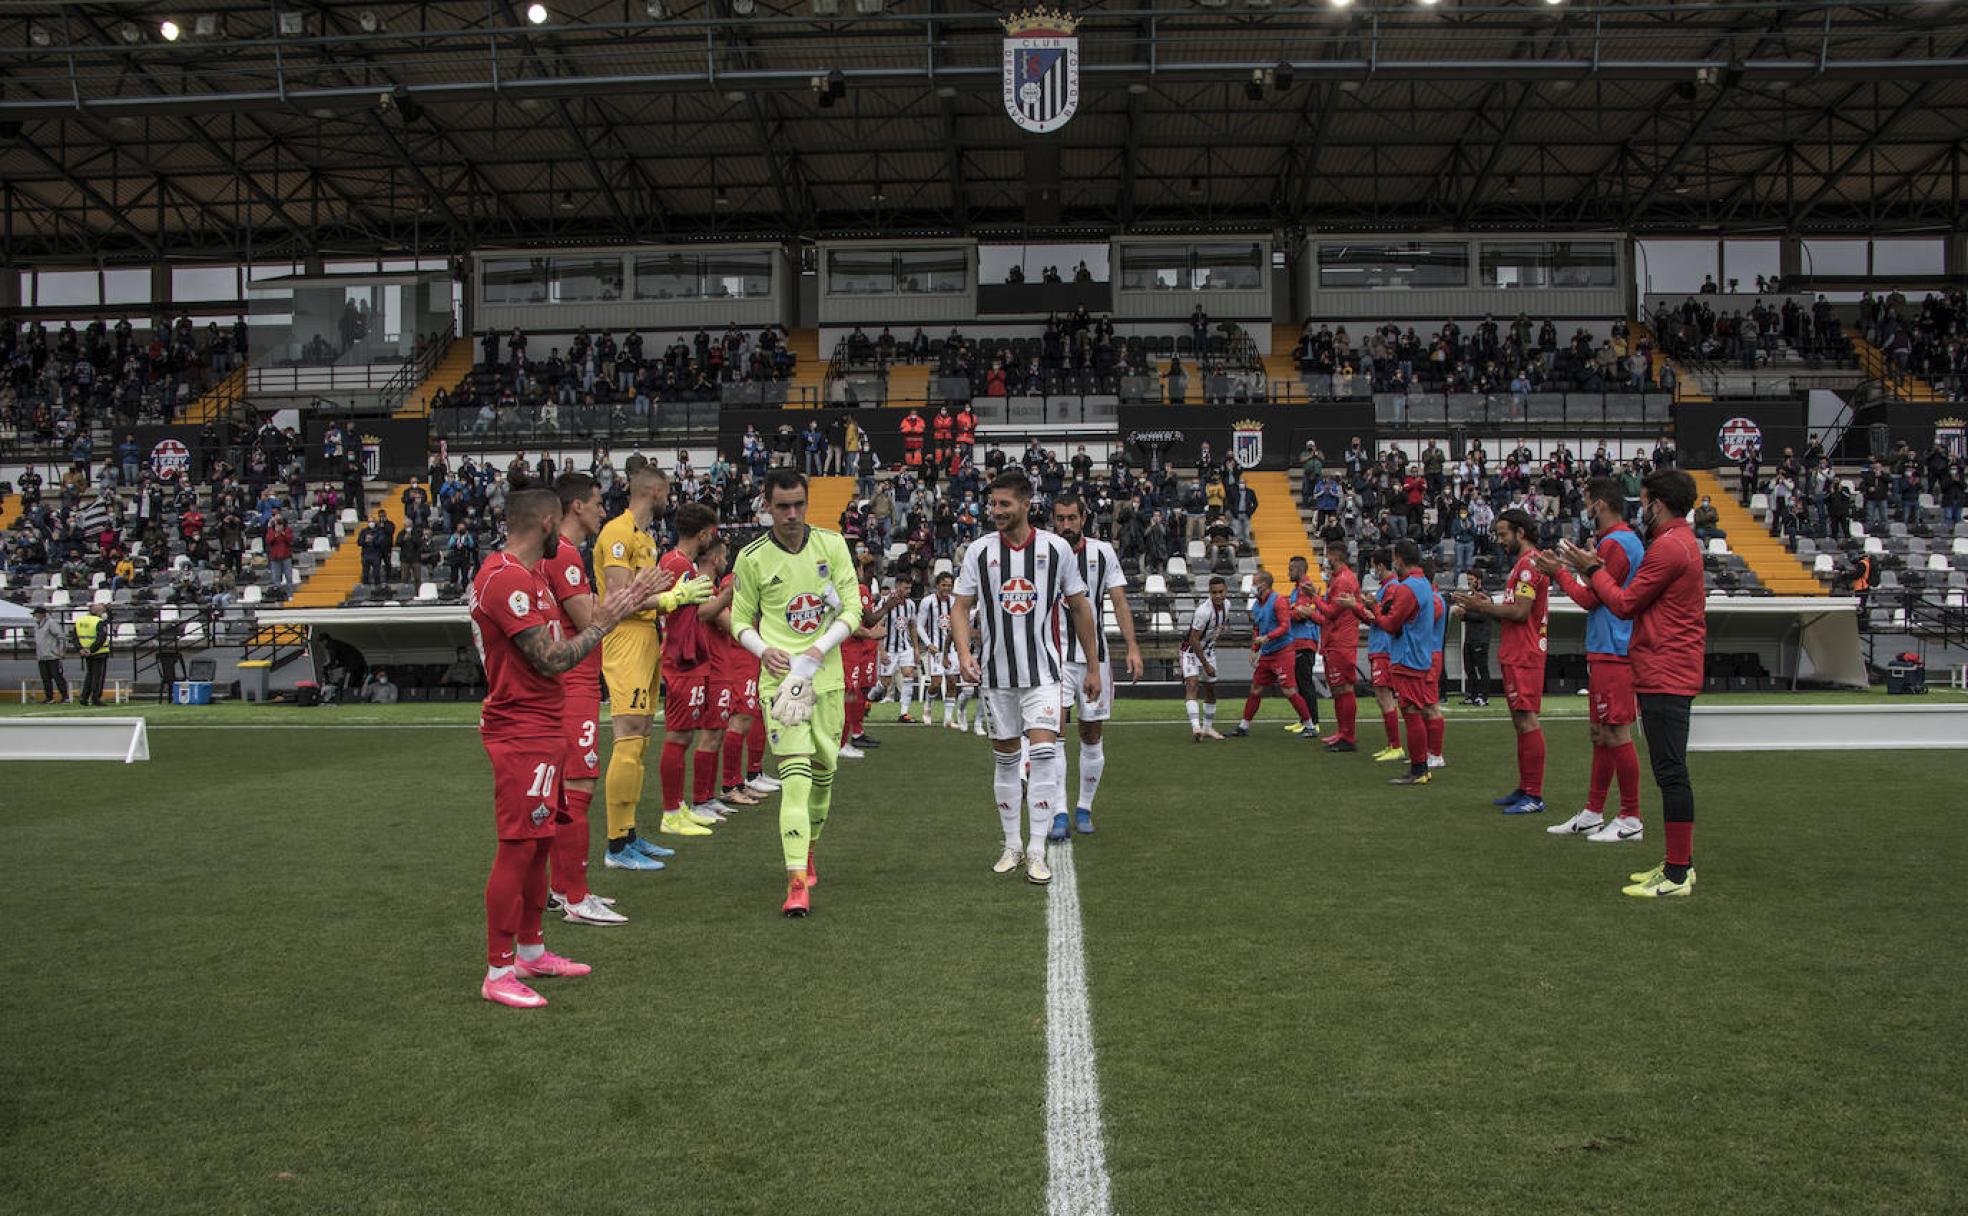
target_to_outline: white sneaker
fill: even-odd
[[[1203,733],[1205,739],[1221,741],[1227,738],[1212,726],[1206,726]]]
[[[1637,817],[1619,816],[1608,822],[1598,830],[1590,834],[1587,839],[1594,842],[1608,842],[1637,841],[1642,839],[1644,822]]]
[[[946,728],[962,733],[967,730],[966,726],[960,722],[953,720],[945,723]]]
[[[1025,861],[1026,876],[1029,883],[1040,885],[1048,884],[1052,876],[1045,860],[1045,852],[1042,845],[1028,851]]]
[[[1569,819],[1561,823],[1547,827],[1548,834],[1559,835],[1584,834],[1600,829],[1605,822],[1601,814],[1582,809]]]
[[[782,783],[777,779],[769,776],[762,775],[749,779],[746,784],[756,792],[763,794],[778,792],[781,788]]]
[[[983,738],[988,735],[981,717],[974,726],[974,734],[978,737]]]
[[[702,803],[681,808],[712,819],[720,823],[725,822],[731,812],[730,808],[714,797]]]
[[[1000,857],[993,867],[994,873],[1001,874],[1009,873],[1018,868],[1024,858],[1020,849],[1007,846],[1003,850]]]
[[[627,923],[627,918],[610,907],[598,897],[591,894],[578,904],[567,904],[562,908],[564,920],[572,923],[594,925],[617,925]]]
[[[1429,770],[1437,769],[1446,767],[1446,762],[1444,757],[1440,755],[1429,755],[1426,763]]]
[[[840,758],[853,759],[865,758],[865,752],[851,744],[843,744],[838,750],[837,754]]]

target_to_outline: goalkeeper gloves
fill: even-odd
[[[682,607],[702,603],[711,598],[713,591],[713,583],[708,577],[693,576],[678,583],[671,589],[658,595],[656,605],[663,612],[673,612]]]
[[[812,679],[820,667],[820,663],[805,654],[793,660],[788,677],[782,682],[774,698],[771,709],[772,717],[783,725],[792,726],[807,722],[812,718],[817,698]]]

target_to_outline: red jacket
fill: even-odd
[[[1324,597],[1314,601],[1315,610],[1311,617],[1322,629],[1322,648],[1328,659],[1327,668],[1333,669],[1335,655],[1342,661],[1342,666],[1357,655],[1359,636],[1357,619],[1352,612],[1338,607],[1333,601],[1340,595],[1360,596],[1360,586],[1357,574],[1348,567],[1335,572],[1329,577]]]
[[[1696,697],[1703,687],[1706,627],[1704,570],[1700,546],[1685,518],[1671,518],[1651,536],[1639,569],[1624,589],[1603,564],[1593,571],[1590,586],[1597,599],[1618,617],[1635,622],[1629,654],[1634,670],[1636,691]]]

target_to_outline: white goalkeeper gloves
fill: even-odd
[[[772,717],[783,725],[793,726],[805,723],[813,717],[817,696],[812,681],[820,666],[820,662],[805,654],[793,659],[788,677],[780,684],[771,707]]]

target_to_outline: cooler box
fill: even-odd
[[[180,681],[173,685],[173,703],[180,705],[211,705],[213,685],[211,681]]]
[[[271,668],[271,661],[264,660],[240,661],[236,666],[242,701],[252,703],[264,703],[268,700]]]
[[[1925,665],[1888,666],[1886,683],[1888,695],[1912,695],[1927,693]]]

